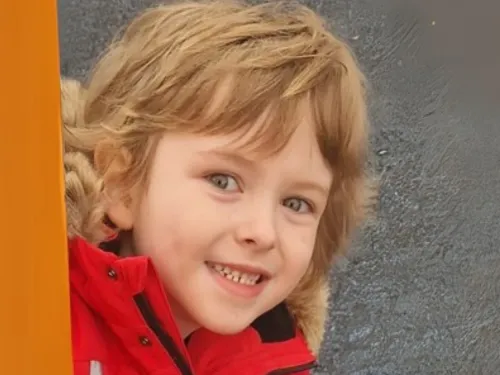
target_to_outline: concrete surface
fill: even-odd
[[[500,205],[497,200],[500,177],[497,166],[500,160],[500,113],[499,98],[500,76],[495,68],[500,66],[500,43],[494,40],[500,33],[500,26],[496,21],[500,5],[492,0],[465,1],[379,0],[312,0],[306,2],[334,23],[338,32],[350,40],[372,84],[371,105],[376,166],[383,178],[378,222],[359,239],[349,259],[336,267],[330,322],[318,374],[386,375],[415,374],[499,374],[500,363],[500,255],[497,245],[500,235]],[[148,0],[59,0],[62,73],[76,77],[82,76],[113,32],[139,9],[153,2]]]

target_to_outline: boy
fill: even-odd
[[[368,192],[364,168],[367,149],[367,125],[362,76],[347,46],[330,34],[315,13],[302,6],[271,4],[253,6],[227,1],[181,3],[156,7],[138,16],[102,56],[85,88],[72,81],[62,81],[66,182],[75,374],[275,374],[308,373],[314,364],[322,337],[327,307],[327,274],[334,256],[341,252],[363,216]]]

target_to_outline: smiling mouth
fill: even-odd
[[[256,285],[260,283],[264,280],[264,276],[261,274],[244,272],[237,270],[225,265],[214,263],[207,263],[208,266],[225,278],[236,283],[244,285],[252,286]]]

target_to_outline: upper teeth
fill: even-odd
[[[262,275],[259,274],[254,274],[237,271],[232,269],[228,267],[217,264],[212,264],[211,267],[216,271],[226,278],[235,282],[247,285],[255,285]]]

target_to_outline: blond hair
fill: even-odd
[[[70,234],[80,234],[93,241],[102,239],[99,229],[104,213],[100,200],[103,170],[95,170],[91,163],[96,145],[107,144],[111,150],[127,149],[131,156],[131,163],[121,176],[121,183],[132,185],[147,180],[150,162],[159,136],[165,132],[186,132],[202,134],[229,134],[251,127],[263,113],[270,113],[252,141],[263,152],[275,152],[285,145],[297,127],[296,114],[300,103],[307,103],[312,111],[319,147],[335,176],[326,210],[321,220],[310,270],[298,288],[309,288],[324,280],[334,257],[344,251],[354,231],[363,219],[372,191],[365,169],[368,150],[368,124],[366,112],[364,78],[348,46],[328,31],[322,19],[308,8],[290,2],[265,4],[254,6],[234,1],[188,2],[171,5],[163,5],[147,10],[136,18],[110,45],[98,62],[85,88],[77,87],[74,81],[63,81],[63,106],[66,161],[68,165],[67,193]],[[213,104],[212,99],[221,82],[229,77],[231,83],[222,103]]]

